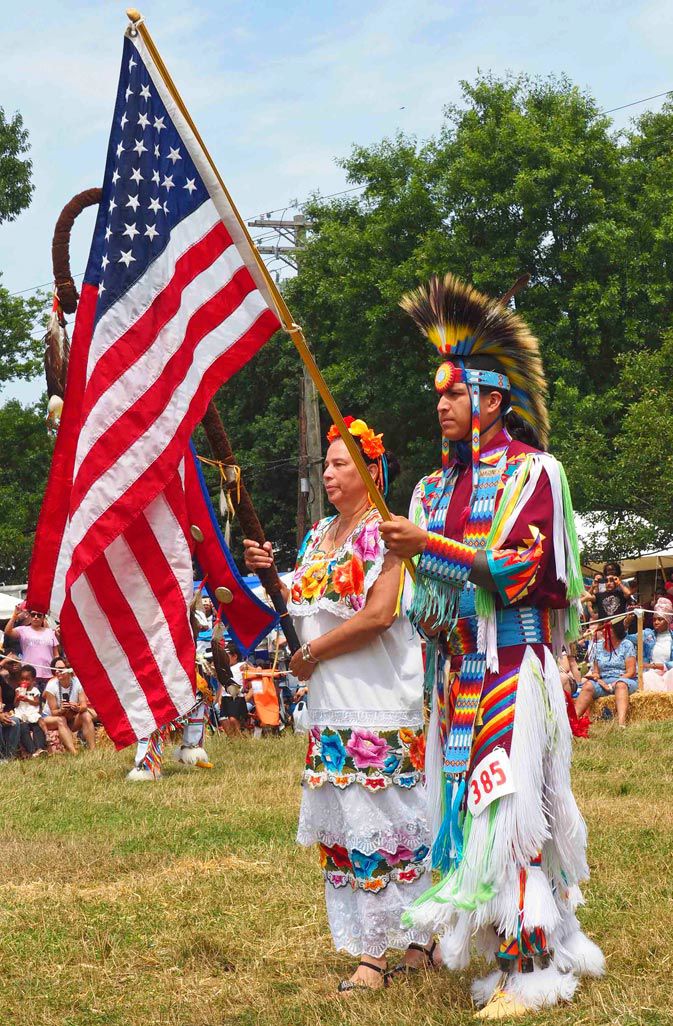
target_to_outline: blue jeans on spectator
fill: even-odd
[[[20,735],[20,722],[17,717],[12,717],[11,724],[0,724],[0,760],[5,760],[15,758],[17,754]]]

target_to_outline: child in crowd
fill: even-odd
[[[46,754],[47,746],[45,733],[40,722],[41,717],[40,710],[41,697],[36,678],[36,670],[32,665],[24,664],[21,668],[20,683],[15,692],[16,700],[14,712],[20,722],[20,744],[27,754],[34,757]]]

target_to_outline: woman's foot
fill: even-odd
[[[355,971],[349,979],[340,982],[337,989],[339,993],[347,993],[353,990],[378,990],[384,988],[387,984],[387,978],[386,974],[387,962],[386,958],[376,958],[372,956],[363,956]]]
[[[388,980],[424,969],[431,970],[439,967],[442,963],[437,941],[433,941],[428,947],[413,943],[409,945],[401,962],[386,974]]]

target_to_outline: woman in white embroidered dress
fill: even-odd
[[[323,478],[328,499],[338,513],[315,524],[302,544],[287,601],[303,648],[292,657],[290,669],[300,680],[310,681],[307,704],[310,730],[298,832],[300,845],[318,845],[324,875],[328,920],[336,948],[361,958],[351,978],[340,983],[338,990],[377,989],[388,982],[386,953],[389,948],[407,949],[397,973],[433,964],[429,933],[401,928],[400,919],[405,908],[429,886],[429,839],[425,810],[421,647],[405,616],[397,613],[401,576],[401,561],[387,552],[379,535],[380,514],[369,503],[368,493],[336,428],[331,428]],[[361,420],[345,419],[383,493],[400,466],[384,449],[381,439]],[[245,564],[253,571],[272,563],[271,543],[264,549],[246,539]]]

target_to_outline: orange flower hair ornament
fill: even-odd
[[[364,454],[372,460],[377,460],[385,454],[385,448],[382,441],[382,433],[377,434],[362,420],[347,416],[344,420],[350,434],[359,439]],[[327,434],[327,439],[330,443],[341,437],[337,425],[332,425]]]

